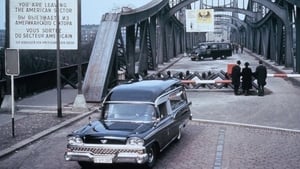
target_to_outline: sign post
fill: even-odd
[[[61,76],[60,59],[60,26],[59,21],[60,23],[59,16],[60,16],[59,13],[60,13],[59,10],[60,9],[59,4],[59,0],[56,0],[56,34],[56,52],[57,70],[57,115],[58,117],[62,117],[62,110],[61,87]]]
[[[18,76],[20,72],[19,56],[19,52],[18,49],[6,49],[5,52],[5,71],[6,75],[10,75],[11,77],[11,99],[12,105],[11,103],[12,119],[12,134],[13,138],[15,136],[14,123],[15,106],[14,97],[14,76]]]

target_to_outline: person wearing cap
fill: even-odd
[[[243,91],[246,96],[249,95],[249,90],[252,89],[252,74],[253,76],[251,68],[249,68],[249,64],[247,61],[244,65],[246,66],[242,69],[242,87]]]

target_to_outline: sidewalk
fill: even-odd
[[[65,86],[61,91],[62,109],[62,116],[60,119],[57,115],[57,91],[58,90],[54,89],[37,94],[20,100],[16,100],[16,108],[14,120],[14,127],[15,137],[12,136],[12,123],[11,112],[0,112],[0,158],[10,153],[15,151],[24,146],[52,132],[92,113],[95,109],[93,104],[88,105],[89,111],[83,112],[72,111],[73,103],[77,95],[77,89],[74,89],[69,86]]]

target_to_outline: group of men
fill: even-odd
[[[235,95],[239,95],[241,94],[239,91],[241,80],[242,80],[242,88],[243,92],[242,93],[246,95],[249,95],[249,91],[252,87],[252,84],[253,78],[257,79],[258,89],[258,96],[264,96],[264,86],[266,85],[267,71],[266,67],[264,66],[262,61],[260,59],[259,64],[256,68],[255,72],[252,72],[251,68],[249,67],[249,63],[247,62],[244,63],[245,67],[241,70],[240,64],[241,66],[241,61],[238,60],[236,65],[232,68],[231,76],[232,80],[232,84],[234,85],[234,93]]]

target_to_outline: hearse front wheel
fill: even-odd
[[[158,153],[157,150],[156,146],[153,144],[147,151],[148,156],[148,160],[145,165],[145,167],[149,169],[153,168],[154,164],[155,165],[157,158]]]

